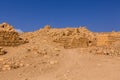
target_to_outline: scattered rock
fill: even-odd
[[[59,62],[55,60],[53,61],[48,62],[52,65],[57,64]]]
[[[0,62],[3,62],[5,59],[6,58],[0,58]]]
[[[0,48],[0,55],[4,55],[7,54],[7,51],[2,48]]]
[[[60,51],[60,49],[58,48],[54,48],[55,51]]]
[[[28,43],[28,41],[26,38],[25,40],[19,36],[19,34],[12,26],[7,23],[3,23],[1,24],[0,25],[0,46],[17,46],[21,44]]]
[[[2,69],[3,71],[7,70],[11,70],[11,66],[6,64],[7,65],[3,65]]]

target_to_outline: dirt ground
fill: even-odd
[[[62,50],[60,54],[61,54],[58,59],[57,62],[54,62],[54,61],[48,64],[47,62],[39,63],[41,62],[38,56],[37,55],[36,59],[33,59],[33,62],[32,61],[32,59],[28,58],[25,59],[27,60],[31,60],[30,62],[28,61],[28,65],[24,67],[12,70],[9,70],[0,72],[0,80],[119,80],[120,78],[120,61],[120,57],[116,57],[101,55],[95,55],[86,53],[82,53],[81,54],[80,49],[72,49],[68,50]],[[31,57],[34,58],[36,57]]]

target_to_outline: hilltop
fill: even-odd
[[[120,57],[120,32],[103,32],[99,33],[90,31],[86,27],[82,26],[77,28],[53,28],[49,25],[47,25],[43,28],[39,30],[32,32],[26,32],[20,33],[15,30],[13,26],[12,26],[7,23],[3,23],[1,24],[0,25],[0,80],[104,80],[116,80],[120,79],[119,74],[120,74],[119,70],[120,64],[119,55]]]

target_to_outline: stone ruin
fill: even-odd
[[[2,23],[1,25],[0,23],[0,46],[17,46],[28,42],[28,41],[23,39],[19,37],[19,33],[17,32],[16,31],[12,26],[6,23]]]
[[[92,32],[85,27],[73,28],[63,28],[59,29],[55,28],[51,29],[50,26],[44,26],[46,27],[42,29],[44,30],[43,32],[45,31],[46,34],[52,38],[53,42],[60,43],[60,45],[64,46],[64,48],[75,48],[80,47],[82,48],[94,46],[98,47],[103,46],[109,46],[113,44],[117,41],[120,41],[120,32],[114,32],[98,33]]]
[[[107,46],[111,45],[117,41],[120,41],[120,32],[116,32],[102,33],[98,33],[92,32],[85,27],[71,28],[63,28],[59,29],[55,28],[51,28],[51,26],[50,25],[46,25],[42,30],[41,28],[42,33],[40,34],[44,33],[48,35],[53,41],[54,42],[59,43],[66,48],[75,48],[79,47],[83,48],[91,46]],[[15,29],[10,25],[6,23],[2,23],[4,24],[0,24],[0,46],[16,46],[22,44],[29,42],[28,41],[23,39],[19,37],[19,33],[15,31]]]
[[[109,46],[115,43],[115,42],[120,41],[120,32],[108,32],[106,33],[99,33],[96,37],[96,46]]]
[[[55,28],[51,29],[49,25],[49,28],[47,25],[47,27],[42,29],[45,34],[47,33],[47,34],[52,41],[60,45],[61,47],[62,45],[65,49],[74,48],[85,48],[86,52],[97,54],[112,55],[119,55],[120,57],[120,32],[106,32],[98,33],[89,31],[86,27],[72,28],[65,28],[59,29]]]
[[[72,28],[58,29],[49,29],[47,32],[48,35],[52,37],[53,41],[54,42],[59,43],[63,46],[65,47],[63,48],[71,48],[82,47],[80,48],[85,47],[87,47],[92,44],[93,40],[94,40],[94,36],[93,32],[89,31],[87,28],[83,27],[78,27],[80,28]]]

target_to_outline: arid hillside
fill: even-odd
[[[71,28],[51,28],[51,26],[47,25],[43,28],[39,30],[32,32],[26,32],[20,33],[15,30],[14,27],[6,23],[2,23],[1,25],[0,23],[0,80],[118,80],[120,79],[119,75],[120,75],[120,45],[120,32],[114,32],[116,31],[108,32],[100,32],[102,33],[93,32],[89,30],[85,27]]]

